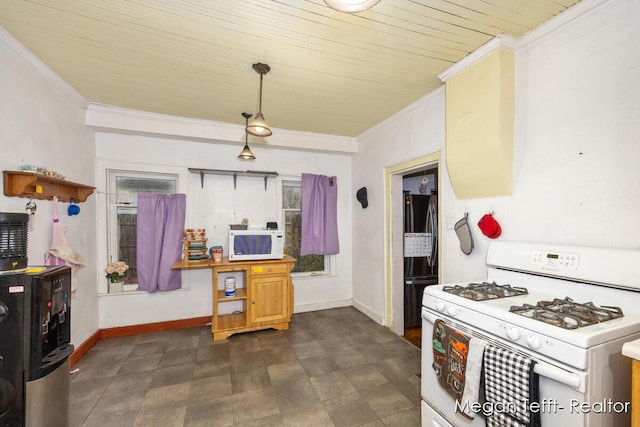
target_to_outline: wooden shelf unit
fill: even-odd
[[[293,311],[294,288],[290,273],[297,261],[289,255],[282,259],[272,260],[246,261],[229,261],[226,256],[221,262],[215,262],[210,259],[205,262],[190,263],[179,259],[171,268],[176,269],[210,268],[212,272],[213,301],[212,306],[212,334],[214,340],[223,340],[236,333],[253,331],[271,328],[281,330],[288,329]],[[224,276],[241,276],[242,280],[237,280],[235,294],[232,298],[226,296],[224,288]],[[232,312],[220,314],[221,310],[226,304],[230,304],[225,308]],[[233,309],[237,305],[242,305],[242,311]]]
[[[96,188],[90,186],[77,183],[58,178],[31,172],[9,171],[3,171],[3,177],[4,195],[11,197],[23,197],[44,200],[52,200],[54,196],[58,197],[59,201],[66,202],[71,202],[73,198],[77,202],[84,202],[93,192]]]
[[[210,265],[208,262],[209,258],[207,254],[207,239],[205,238],[203,239],[192,239],[194,240],[184,239],[183,242],[183,261],[190,264],[193,263],[204,263],[206,260],[206,266]],[[191,259],[193,253],[201,253],[207,258],[197,259]]]

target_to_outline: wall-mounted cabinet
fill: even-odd
[[[8,171],[3,171],[3,177],[4,195],[11,197],[21,197],[45,200],[52,200],[55,195],[61,202],[69,202],[73,199],[77,202],[84,202],[93,192],[96,188],[90,186],[73,182],[58,178],[30,172]]]

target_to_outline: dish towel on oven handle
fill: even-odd
[[[534,373],[535,362],[531,359],[508,350],[489,345],[485,348],[484,363],[485,398],[487,404],[492,405],[494,409],[486,418],[488,427],[540,427],[540,411],[530,411],[531,402],[539,402],[539,380],[538,375]]]
[[[478,402],[483,356],[484,350],[487,344],[484,340],[474,337],[470,337],[455,329],[448,326],[441,319],[437,319],[434,325],[432,340],[433,346],[433,367],[440,386],[459,403],[455,408],[468,418],[473,419],[475,414],[470,408],[470,404]]]

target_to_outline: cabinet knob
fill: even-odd
[[[255,304],[255,300],[252,300],[252,304]]]

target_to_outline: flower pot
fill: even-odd
[[[123,288],[124,282],[122,281],[117,281],[115,282],[110,282],[109,285],[109,293],[121,293],[123,292]]]

